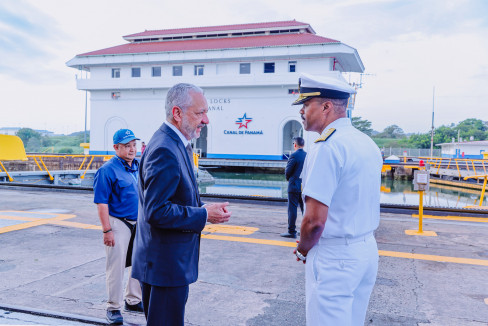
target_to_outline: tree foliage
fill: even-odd
[[[20,137],[24,144],[27,144],[31,138],[35,138],[39,139],[41,138],[41,134],[34,130],[30,128],[21,128],[21,129],[17,131],[16,135],[19,137]]]
[[[441,126],[434,130],[434,137],[433,141],[434,145],[442,143],[448,143],[453,141],[458,141],[458,135],[464,141],[468,141],[471,137],[476,141],[488,139],[488,122],[477,119],[467,119],[455,125],[447,126]],[[428,132],[424,134],[416,134],[409,137],[408,141],[409,147],[422,148],[430,148],[431,140],[431,133]]]
[[[404,132],[403,129],[396,125],[391,125],[382,130],[384,131],[375,136],[379,138],[392,138],[397,139],[406,137]]]
[[[351,121],[353,126],[364,133],[370,136],[372,135],[373,129],[371,128],[372,124],[369,120],[364,119],[364,120],[359,117],[352,117]]]
[[[435,144],[448,143],[453,141],[458,141],[458,137],[464,141],[469,141],[471,137],[476,141],[488,139],[488,122],[477,119],[471,118],[455,124],[454,123],[448,126],[441,126],[435,129],[433,143],[435,147],[440,148]],[[398,147],[421,148],[430,148],[431,142],[431,132],[413,134],[407,137],[401,128],[396,125],[392,125],[387,127],[380,133],[373,137],[379,147]]]

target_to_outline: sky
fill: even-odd
[[[366,69],[364,75],[350,74],[351,81],[362,81],[353,115],[371,121],[373,129],[380,131],[394,123],[408,133],[428,132],[431,128],[433,107],[435,112],[434,127],[457,123],[470,117],[488,121],[488,105],[485,98],[488,88],[488,1],[482,0],[244,0],[171,1],[141,0],[137,1],[119,0],[1,0],[0,5],[0,127],[25,127],[48,130],[64,134],[84,130],[85,118],[85,93],[76,89],[76,75],[80,72],[66,66],[66,62],[78,54],[126,43],[121,36],[149,30],[292,20],[309,23],[318,35],[338,40],[357,49]],[[90,108],[88,104],[88,130]]]

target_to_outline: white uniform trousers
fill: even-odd
[[[376,241],[372,233],[366,236],[350,239],[343,238],[333,239],[321,239],[309,252],[307,256],[306,271],[306,326],[363,326],[371,293],[376,280],[378,265],[378,251]]]
[[[111,247],[105,246],[106,250],[106,283],[108,295],[107,306],[107,310],[121,310],[124,298],[123,291],[123,285],[127,251],[131,235],[130,229],[124,223],[124,222],[114,217],[110,216],[109,219],[115,241],[115,246]],[[131,277],[131,267],[128,267],[129,277],[125,292],[125,300],[132,305],[141,302],[142,294],[141,287],[139,281]]]

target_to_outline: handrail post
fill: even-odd
[[[9,174],[1,161],[0,162],[0,166],[2,167],[6,174],[10,182],[14,181],[13,180],[13,179]],[[1,173],[1,168],[0,171]]]
[[[85,156],[81,164],[78,169],[79,170],[81,170],[87,158],[87,156]]]
[[[33,158],[40,171],[43,171],[37,160],[35,156],[31,157]]]
[[[424,191],[420,190],[419,193],[419,229],[418,231],[420,234],[423,233],[423,197]]]
[[[80,179],[84,179],[85,175],[87,172],[90,166],[93,161],[95,156],[92,156],[92,157],[85,170],[85,171],[81,177],[80,175]]]
[[[39,159],[45,169],[48,174],[50,180],[53,181],[54,179],[52,175],[51,175],[42,159],[42,157],[39,157]]]
[[[480,197],[480,201],[479,206],[482,206],[485,192],[487,181],[488,175],[485,175],[484,177],[484,181],[482,191]]]
[[[459,178],[461,178],[461,174],[458,164],[457,159],[455,159],[456,167],[458,172]]]

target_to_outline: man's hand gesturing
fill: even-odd
[[[231,217],[231,212],[227,210],[226,206],[228,206],[229,202],[224,202],[226,203],[222,203],[208,204],[204,206],[206,208],[208,216],[207,221],[213,224],[223,223],[229,221],[230,215]]]

